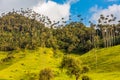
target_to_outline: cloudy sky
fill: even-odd
[[[57,20],[56,21],[61,19],[62,17],[66,19],[67,21],[69,16],[70,15],[74,16],[75,15],[80,14],[86,19],[85,22],[87,25],[88,20],[97,21],[100,14],[108,15],[109,14],[114,14],[119,20],[120,18],[120,0],[0,0],[0,13],[6,12],[12,10],[13,8],[17,10],[21,9],[19,8],[25,8],[23,9],[29,8],[31,8],[35,11],[41,14],[43,14],[50,17],[52,21],[53,20]]]

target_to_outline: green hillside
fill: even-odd
[[[44,48],[39,48],[39,49],[31,51],[27,50],[21,51],[20,52],[14,51],[14,52],[10,54],[15,57],[14,58],[9,60],[6,62],[1,62],[0,71],[0,80],[5,80],[3,79],[8,80],[34,80],[32,79],[34,76],[34,79],[38,80],[38,75],[36,74],[39,74],[40,70],[46,68],[50,68],[54,71],[55,77],[56,75],[55,79],[60,80],[58,79],[63,80],[69,79],[69,77],[64,75],[65,74],[63,71],[61,75],[61,70],[58,69],[60,68],[58,68],[62,57],[63,55],[64,54],[60,51],[59,50],[54,53],[54,51],[55,50],[46,48],[42,49]],[[7,52],[5,55],[5,52],[1,52],[0,57],[1,57],[0,59],[4,59],[8,54]]]
[[[82,58],[81,56],[83,62],[91,67],[91,72],[88,74],[95,79],[93,80],[120,80],[120,75],[119,77],[120,73],[120,44],[119,46],[109,47],[111,48],[96,49],[96,50],[94,49],[87,53],[83,55],[82,54]],[[97,60],[96,62],[96,58],[97,56]]]
[[[51,48],[38,48],[40,49],[32,50],[23,50],[19,51],[5,52],[0,52],[0,80],[38,80],[38,75],[40,71],[41,70],[45,68],[51,68],[54,72],[55,77],[54,80],[75,80],[74,76],[72,77],[68,76],[65,72],[66,71],[61,71],[59,67],[63,56],[64,56],[64,52],[59,50],[55,50]],[[120,45],[118,46],[113,47],[109,48],[106,48],[95,50],[94,49],[87,53],[82,55],[83,56],[72,54],[68,54],[74,56],[82,60],[84,64],[89,65],[89,66],[91,69],[89,73],[88,74],[92,80],[120,80],[120,60]],[[97,56],[97,66],[96,63],[96,54]],[[5,58],[10,57],[12,58],[7,59]]]

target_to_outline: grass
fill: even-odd
[[[81,58],[84,64],[86,64],[90,66],[91,68],[91,70],[89,74],[87,75],[91,76],[92,79],[97,80],[120,80],[120,75],[119,77],[120,73],[120,45],[118,46],[116,46],[108,48],[98,49],[94,49],[87,53],[81,56]],[[96,62],[96,58],[97,56],[97,60]]]
[[[75,80],[75,76],[71,77],[67,75],[66,74],[64,70],[62,72],[59,67],[61,61],[64,54],[65,53],[59,50],[54,50],[50,48],[38,48],[40,49],[32,50],[23,50],[19,51],[7,52],[0,52],[0,60],[5,59],[8,54],[9,53],[13,56],[14,56],[14,58],[6,62],[1,62],[0,65],[0,80],[38,80],[38,75],[40,71],[41,70],[45,68],[51,68],[53,71],[55,76],[54,80]],[[76,57],[82,60],[84,64],[89,65],[91,69],[89,73],[87,75],[91,77],[92,80],[120,80],[120,60],[120,45],[118,46],[117,46],[109,48],[98,49],[94,49],[87,53],[81,56],[80,55],[70,54],[68,54]],[[97,57],[97,66],[96,63],[96,55]],[[32,78],[35,77],[34,79]]]
[[[69,77],[64,75],[65,74],[63,71],[61,75],[61,70],[58,68],[60,64],[60,61],[63,59],[61,59],[63,55],[63,53],[62,52],[58,50],[54,53],[54,51],[55,50],[46,48],[42,49],[44,48],[39,48],[39,49],[31,51],[30,50],[26,50],[22,52],[21,51],[17,53],[16,52],[16,51],[11,54],[13,54],[15,58],[11,61],[10,62],[12,63],[9,63],[9,68],[7,64],[4,65],[5,68],[1,69],[0,72],[0,79],[11,80],[18,80],[22,79],[25,80],[29,80],[31,79],[27,77],[30,75],[31,77],[31,74],[39,74],[40,70],[44,69],[45,68],[51,68],[54,72],[57,80],[64,80],[69,79]],[[38,75],[36,75],[36,80],[38,79]],[[2,63],[0,67],[4,66],[3,65]],[[14,60],[17,60],[16,59],[18,60],[15,62]],[[61,78],[62,76],[63,78],[63,79]],[[21,57],[22,56],[24,57]],[[15,64],[12,64],[13,63]]]

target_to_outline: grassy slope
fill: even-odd
[[[29,76],[34,73],[34,74],[38,74],[40,70],[44,68],[50,68],[54,71],[55,75],[55,80],[75,80],[73,76],[73,79],[66,75],[64,71],[63,72],[58,68],[60,64],[61,59],[63,55],[63,53],[62,52],[58,50],[54,53],[54,49],[40,48],[39,49],[32,51],[24,50],[26,51],[21,51],[17,52],[17,51],[12,52],[12,54],[15,58],[14,59],[7,62],[1,63],[0,64],[0,80],[19,80],[21,79],[26,80],[30,80],[30,79],[26,77]],[[116,46],[111,48],[107,48],[96,50],[92,50],[89,52],[81,56],[81,57],[77,55],[72,54],[72,55],[77,57],[83,60],[83,62],[91,67],[91,71],[87,74],[94,80],[120,80],[120,61],[120,46]],[[0,60],[5,57],[6,57],[7,53],[8,52],[0,52]],[[97,53],[97,70],[96,67],[96,61],[95,53]],[[36,80],[37,80],[38,75],[36,76]],[[31,80],[33,80],[32,78]]]
[[[68,79],[71,80],[63,71],[62,73],[60,69],[59,71],[59,67],[58,69],[61,59],[62,61],[61,57],[62,59],[63,54],[62,52],[58,50],[59,51],[55,51],[58,53],[53,53],[54,51],[53,49],[43,48],[45,49],[41,48],[40,49],[32,51],[28,51],[28,50],[15,53],[17,52],[15,52],[11,53],[13,54],[15,58],[14,59],[4,63],[0,64],[0,80],[5,80],[3,79],[8,80],[30,80],[28,77],[32,75],[29,74],[39,74],[40,70],[46,68],[51,68],[54,72],[56,77],[54,78],[57,80],[64,80]],[[8,54],[4,55],[3,54],[5,53],[1,52],[0,56],[1,58],[6,56]],[[38,75],[36,75],[36,80],[38,80]],[[54,57],[54,54],[58,54],[56,55]],[[2,67],[4,64],[4,68]],[[32,78],[31,80],[34,80]],[[13,61],[16,60],[18,61]],[[9,68],[8,66],[9,64]]]
[[[119,46],[111,47],[112,48],[107,48],[95,50],[96,49],[92,50],[84,55],[83,54],[81,58],[84,63],[87,64],[91,67],[91,72],[88,74],[93,78],[95,79],[93,80],[120,80],[120,44]],[[97,63],[96,60],[96,56],[97,58]]]

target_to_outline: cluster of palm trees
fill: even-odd
[[[113,46],[119,43],[117,42],[120,32],[120,27],[119,23],[120,21],[118,21],[118,24],[115,24],[116,20],[116,18],[112,13],[111,15],[103,16],[105,15],[100,15],[100,17],[98,21],[98,25],[97,28],[100,29],[102,38],[104,43],[104,47],[108,47]]]

